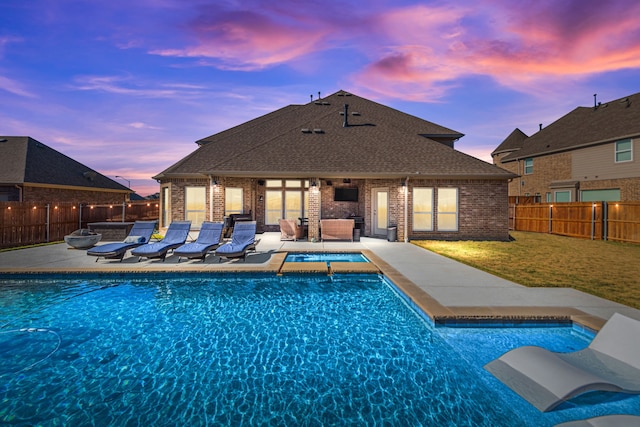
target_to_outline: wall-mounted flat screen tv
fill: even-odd
[[[334,201],[343,201],[358,202],[358,187],[335,187],[334,192]]]

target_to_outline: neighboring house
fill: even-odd
[[[205,220],[220,221],[232,214],[250,214],[262,231],[277,231],[279,218],[307,218],[309,239],[320,239],[320,219],[353,217],[362,235],[388,237],[390,227],[396,227],[398,239],[479,239],[508,240],[508,180],[516,176],[507,171],[455,150],[452,145],[464,134],[340,90],[329,96],[301,105],[290,105],[199,141],[195,151],[153,178],[160,182],[161,226],[166,227],[171,221],[190,219],[196,227]]]
[[[30,137],[16,136],[0,136],[0,201],[48,202],[99,203],[121,203],[129,199],[130,189]]]
[[[640,199],[640,93],[605,103],[597,103],[592,107],[579,107],[533,135],[529,137],[516,128],[492,153],[493,163],[520,176],[509,184],[509,196],[533,196],[543,202],[602,201],[635,201]]]

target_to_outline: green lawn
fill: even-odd
[[[640,245],[579,239],[541,233],[511,232],[512,242],[470,241],[453,242],[431,241],[412,241],[416,245],[520,284],[531,287],[569,287],[640,309]]]

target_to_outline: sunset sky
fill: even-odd
[[[154,0],[3,0],[0,4],[0,99],[0,135],[30,136],[125,185],[118,175],[130,180],[132,189],[144,196],[160,190],[152,177],[197,148],[195,141],[289,104],[305,104],[319,92],[326,95],[342,89],[464,133],[455,148],[490,162],[490,152],[517,127],[529,136],[578,106],[593,106],[594,94],[603,102],[640,92],[640,3],[636,0],[485,0],[433,1],[381,0],[362,1]]]

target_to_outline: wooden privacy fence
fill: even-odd
[[[635,243],[640,243],[640,202],[578,202],[576,203],[563,203],[513,204],[509,204],[509,218],[510,230],[540,232],[596,240],[608,240]]]
[[[88,228],[88,223],[109,221],[120,222],[140,220],[159,220],[159,209],[157,201],[137,201],[128,203],[101,205],[62,203],[0,202],[0,248],[5,248],[57,241],[63,240],[64,236],[80,228]]]

